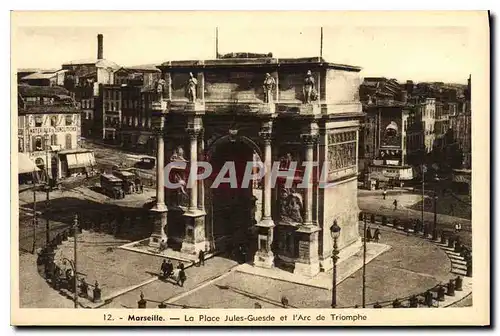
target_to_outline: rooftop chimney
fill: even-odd
[[[98,46],[97,47],[97,58],[98,60],[102,60],[103,58],[103,36],[102,34],[98,34],[97,37]]]

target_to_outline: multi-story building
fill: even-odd
[[[100,90],[101,85],[109,85],[114,83],[114,72],[120,68],[116,63],[104,59],[103,50],[103,35],[99,34],[97,38],[98,43],[96,59],[89,59],[67,62],[62,65],[62,69],[66,70],[64,82],[64,87],[70,91],[83,110],[82,133],[86,136],[100,136],[103,132],[103,122],[104,124],[102,94]]]
[[[384,78],[366,78],[360,89],[360,98],[363,104],[363,110],[366,114],[363,128],[360,134],[359,163],[359,168],[366,187],[371,188],[382,187],[388,184],[393,185],[399,185],[413,178],[413,168],[407,164],[407,156],[415,147],[408,148],[409,140],[407,135],[409,123],[412,123],[415,116],[412,104],[408,103],[406,91],[401,89],[398,83],[394,80],[388,80]],[[414,128],[410,127],[413,133]]]
[[[434,145],[435,135],[434,131],[435,129],[436,104],[436,98],[426,98],[418,104],[417,108],[420,109],[420,114],[422,118],[422,125],[424,133],[424,145],[426,153],[430,153],[432,150]]]
[[[160,70],[153,65],[145,65],[141,66],[128,67],[119,69],[115,74],[115,85],[102,85],[102,89],[103,113],[104,117],[103,138],[109,141],[119,142],[123,147],[137,149],[146,152],[152,152],[154,148],[154,142],[152,138],[151,128],[152,104],[152,96],[154,92],[154,83],[159,79],[161,74]]]
[[[44,177],[54,180],[74,174],[87,172],[96,164],[92,151],[80,148],[81,112],[67,90],[61,87],[18,85],[18,151],[28,156],[40,170],[45,172]]]
[[[122,101],[121,94],[121,86],[110,84],[105,85],[101,84],[99,87],[99,101],[102,102],[100,111],[96,113],[99,117],[94,119],[96,123],[100,118],[102,121],[102,139],[113,143],[117,138],[122,119],[121,112],[121,105]]]
[[[469,75],[467,88],[464,93],[464,98],[457,105],[457,113],[450,115],[450,122],[454,137],[458,144],[463,156],[463,164],[464,168],[470,169],[472,164],[471,151],[471,78]]]

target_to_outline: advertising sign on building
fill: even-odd
[[[402,141],[402,124],[401,111],[397,109],[392,110],[388,110],[384,111],[381,116],[380,131],[380,147],[382,148],[401,149]]]

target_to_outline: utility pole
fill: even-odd
[[[427,169],[425,163],[425,154],[426,150],[425,141],[425,125],[424,125],[423,129],[422,146],[423,144],[422,157],[422,170],[421,168],[422,176],[422,200],[421,215],[422,227],[425,227],[424,221],[424,217],[425,197],[425,192],[424,188],[425,180],[425,174]]]
[[[421,215],[422,225],[424,225],[424,216],[425,198],[424,184],[425,170],[425,166],[426,165],[422,164],[422,200]]]
[[[218,41],[218,27],[216,27],[216,34],[215,43],[216,55],[216,59],[220,58],[219,57]]]
[[[36,247],[36,240],[37,236],[36,234],[37,226],[36,197],[36,180],[37,178],[35,170],[33,173],[33,238],[32,253],[35,253]]]
[[[46,156],[46,211],[45,209],[46,217],[46,244],[48,245],[50,241],[50,227],[49,216],[47,212],[49,206],[50,196],[50,186],[49,165],[49,137],[47,133],[45,138]]]
[[[78,216],[79,215],[75,214],[74,221],[73,230],[74,228],[74,306],[75,310],[78,306],[77,283],[77,240],[79,228],[78,227]]]
[[[321,27],[320,40],[320,58],[322,58],[323,54],[323,27]]]
[[[367,240],[366,242],[367,222],[367,214],[365,213],[363,217],[364,223],[364,232],[363,237],[364,235],[363,242],[363,261],[362,282],[362,307],[365,308],[366,300],[365,302],[366,294],[366,248]]]

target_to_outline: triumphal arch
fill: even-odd
[[[213,60],[173,61],[161,64],[162,78],[155,84],[157,99],[153,104],[155,133],[157,137],[157,199],[152,211],[156,227],[150,239],[150,246],[162,245],[188,253],[223,249],[235,241],[244,242],[257,267],[285,267],[296,273],[312,276],[333,266],[331,259],[333,244],[330,229],[334,221],[342,228],[338,243],[341,259],[356,253],[361,245],[358,228],[357,181],[358,133],[362,111],[358,91],[361,80],[359,67],[329,63],[321,58],[278,59],[269,54],[232,53]],[[226,162],[234,162],[231,172],[237,175],[237,187],[228,182],[213,185]],[[205,179],[188,179],[190,168],[200,162],[208,162],[213,169]],[[238,185],[244,180],[248,162],[254,162],[266,172],[263,177],[254,179],[246,186]],[[275,164],[283,175],[274,176],[270,173]],[[316,163],[306,175],[307,161]],[[165,169],[171,162],[182,163],[177,167]],[[166,181],[175,183],[175,188],[167,187]],[[289,173],[294,161],[297,168]]]

